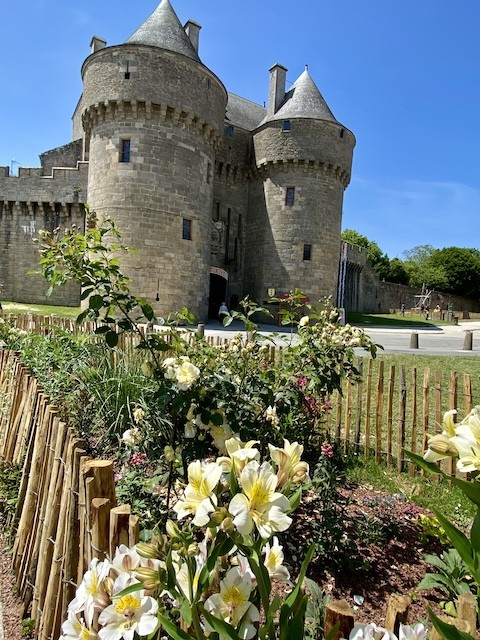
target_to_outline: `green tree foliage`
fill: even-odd
[[[448,247],[435,251],[431,260],[432,266],[444,270],[446,277],[446,283],[444,289],[447,292],[474,298],[480,298],[480,251],[476,249],[470,248]]]
[[[434,255],[438,250],[429,245],[418,245],[407,251],[403,254],[405,258],[404,267],[409,276],[409,285],[413,287],[421,287],[424,285],[430,289],[435,289],[444,291],[447,284],[447,276],[443,265],[434,263]]]

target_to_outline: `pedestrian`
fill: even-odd
[[[428,320],[429,320],[429,316],[430,308],[428,304],[425,307],[425,319]]]
[[[403,303],[402,302],[400,310],[400,314],[401,316],[405,316],[405,304]]]
[[[223,301],[220,306],[218,313],[218,315],[219,321],[223,323],[224,318],[229,315],[229,311],[227,306],[225,302]]]

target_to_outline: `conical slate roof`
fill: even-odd
[[[135,32],[126,42],[128,44],[140,44],[158,47],[179,53],[200,62],[199,57],[189,38],[185,32],[176,14],[171,5],[169,0],[162,0],[157,8],[150,16]]]
[[[275,120],[284,120],[294,118],[309,118],[329,121],[339,124],[327,104],[316,85],[307,68],[286,93],[284,102],[275,114],[265,119],[264,122]]]

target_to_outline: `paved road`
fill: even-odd
[[[449,325],[436,327],[408,329],[404,328],[379,326],[362,327],[374,342],[384,347],[384,353],[401,353],[433,355],[447,355],[480,356],[480,322],[460,321],[459,326]],[[267,335],[274,333],[276,343],[281,344],[296,338],[289,330],[281,330],[277,327],[272,325],[262,325],[260,329],[261,333]],[[215,336],[232,336],[243,327],[239,324],[234,327],[223,328],[219,323],[213,322],[205,325],[205,334]],[[472,332],[472,350],[464,350],[466,332]],[[418,349],[411,349],[412,332],[418,335]]]

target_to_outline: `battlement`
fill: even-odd
[[[18,176],[10,175],[9,167],[0,167],[0,201],[25,202],[60,202],[65,203],[86,202],[88,175],[88,162],[78,161],[76,167],[53,167],[50,175],[42,175],[42,168],[20,167]]]

